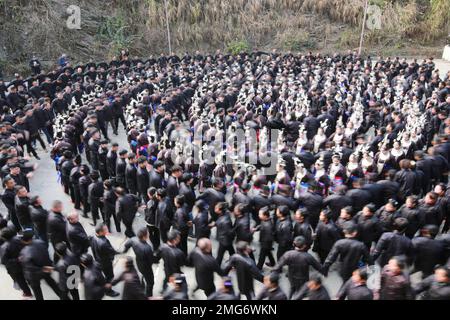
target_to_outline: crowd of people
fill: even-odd
[[[9,83],[0,80],[0,153],[3,202],[7,210],[0,220],[1,262],[25,298],[43,299],[40,281],[44,280],[61,299],[81,299],[76,285],[72,285],[73,266],[79,267],[85,299],[93,300],[120,295],[112,287],[123,281],[122,299],[188,299],[189,291],[183,269],[194,267],[197,286],[210,300],[265,300],[317,300],[344,299],[355,300],[450,299],[450,191],[448,181],[450,154],[450,70],[442,80],[432,59],[408,61],[397,58],[364,58],[353,52],[331,55],[254,52],[228,56],[218,51],[213,55],[190,54],[131,59],[126,49],[111,61],[73,66],[64,54],[58,61],[59,68],[44,74],[36,57],[29,63],[33,76],[24,80],[19,74]],[[30,158],[38,159],[36,143],[49,152],[64,191],[72,200],[74,209],[64,214],[62,202],[56,199],[49,210],[43,208],[40,195],[31,195],[29,179],[37,167]],[[343,282],[336,296],[331,296],[322,282],[333,266]],[[164,261],[163,295],[152,292],[155,280],[152,265]],[[114,275],[113,261],[117,255],[126,253],[132,248],[135,258],[126,256],[121,273]],[[107,237],[113,229],[127,238],[123,249],[114,248]],[[373,265],[381,267],[380,281],[376,287],[366,285]],[[120,126],[126,130],[128,146],[111,143],[111,135],[118,135]],[[267,175],[260,154],[276,160],[276,170]],[[91,219],[96,234],[86,233],[79,216]],[[291,288],[285,293],[278,283],[286,271]],[[248,139],[241,143],[234,143],[235,130],[241,130]],[[134,221],[141,214],[147,226],[138,229]],[[214,283],[215,273],[223,278],[219,290]],[[263,282],[263,290],[255,292],[254,281]],[[410,276],[418,272],[420,281],[411,284]],[[244,154],[230,162],[227,154]],[[232,270],[236,273],[237,291],[233,285]],[[196,240],[189,251],[189,238]],[[223,149],[216,151],[217,138]]]

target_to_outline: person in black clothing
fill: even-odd
[[[81,256],[81,265],[84,269],[83,279],[85,299],[88,300],[102,300],[105,294],[107,288],[107,283],[99,264],[95,261],[91,255],[86,253]]]
[[[423,300],[450,300],[450,268],[444,266],[440,266],[434,270],[434,274],[429,276],[413,288],[415,294],[420,295]]]
[[[99,168],[99,149],[101,141],[100,138],[100,132],[97,130],[93,130],[91,134],[91,138],[89,139],[87,148],[86,152],[89,152],[89,156],[88,160],[92,167],[92,170],[98,170]]]
[[[445,247],[443,242],[435,239],[436,235],[437,235],[439,230],[437,226],[431,225],[425,225],[420,231],[420,236],[413,238],[412,241],[414,256],[414,271],[422,271],[422,279],[424,279],[432,274],[436,265],[443,265],[446,261],[444,260],[445,256]]]
[[[260,224],[253,231],[259,231],[260,252],[259,255],[257,266],[261,270],[267,257],[269,258],[269,262],[267,265],[271,267],[275,266],[275,260],[272,253],[273,247],[274,233],[274,229],[272,221],[270,216],[270,212],[268,207],[264,207],[259,210],[259,217]]]
[[[287,300],[287,296],[286,295],[279,286],[279,277],[280,277],[278,273],[272,272],[271,274],[264,277],[264,283],[265,287],[264,288],[255,298],[255,300]]]
[[[193,210],[193,224],[195,227],[195,236],[197,241],[202,238],[210,238],[210,226],[209,215],[206,202],[202,200],[198,200],[195,204]]]
[[[70,182],[70,173],[74,166],[73,155],[71,151],[67,150],[68,151],[64,151],[63,156],[62,162],[60,162],[61,182],[62,186],[63,184],[64,191],[67,195],[71,195],[73,197],[74,192],[73,191],[73,187],[71,183]],[[77,162],[81,162],[81,157],[79,157],[77,161]],[[74,198],[72,198],[73,202]]]
[[[291,288],[290,293],[290,298],[292,298],[303,286],[309,279],[310,267],[312,267],[322,273],[322,267],[320,263],[307,252],[307,246],[305,238],[301,236],[297,236],[293,241],[295,249],[288,251],[282,255],[273,270],[281,273],[283,266],[287,265],[289,269],[288,276]]]
[[[21,236],[16,234],[15,229],[8,227],[1,230],[0,237],[4,242],[1,247],[1,262],[5,267],[8,273],[11,277],[14,283],[15,283],[19,286],[23,293],[23,297],[26,298],[31,297],[32,295],[31,291],[25,279],[24,275],[23,268],[19,259],[20,254],[25,244]]]
[[[316,229],[314,242],[312,250],[317,253],[320,259],[321,263],[324,263],[330,251],[335,243],[340,237],[339,231],[336,226],[331,220],[332,212],[325,210],[320,213],[320,221]]]
[[[249,255],[252,250],[247,242],[243,241],[238,241],[236,245],[237,253],[231,256],[232,257],[228,260],[224,269],[224,273],[228,274],[231,269],[235,268],[238,282],[238,286],[240,293],[246,296],[247,300],[253,300],[255,296],[254,293],[254,287],[253,280],[255,279],[258,281],[263,282],[263,276],[261,272],[257,267],[253,259]]]
[[[157,213],[158,204],[157,195],[157,190],[153,187],[149,188],[147,193],[150,200],[147,202],[145,210],[145,219],[149,233],[151,242],[155,251],[158,249],[160,244],[159,219]]]
[[[180,240],[180,233],[176,230],[171,230],[167,235],[167,242],[162,244],[161,245],[155,255],[157,261],[163,258],[164,264],[165,278],[163,284],[163,291],[167,288],[168,281],[171,276],[176,273],[181,273],[181,266],[185,265],[186,261],[186,257],[182,251],[178,247]]]
[[[216,220],[216,216],[214,210],[216,204],[220,202],[224,202],[225,200],[225,196],[222,191],[224,185],[222,180],[220,179],[215,179],[212,188],[208,188],[202,193],[197,197],[197,200],[204,200],[208,206],[209,208],[210,215],[212,220]],[[249,240],[244,240],[247,241]]]
[[[339,267],[339,273],[344,283],[351,277],[354,270],[358,268],[360,262],[370,265],[372,264],[372,260],[368,250],[364,244],[356,239],[357,233],[357,226],[352,222],[348,222],[344,228],[344,232],[345,238],[336,241],[328,255],[323,265],[323,272],[326,276],[330,267],[338,258],[341,263]]]
[[[408,223],[407,230],[406,228],[405,234],[408,238],[412,239],[419,229],[422,223],[423,214],[418,206],[419,205],[419,201],[417,196],[408,196],[405,203],[399,209],[395,217],[401,217],[407,219]]]
[[[95,259],[99,264],[104,275],[106,283],[110,283],[114,278],[113,262],[115,255],[119,253],[113,248],[110,242],[106,237],[108,230],[106,224],[98,224],[95,229],[95,235],[91,239],[91,247],[93,255]],[[115,297],[120,294],[110,288],[104,293],[109,296]]]
[[[149,201],[147,194],[147,189],[151,186],[150,181],[150,175],[147,169],[147,164],[148,164],[147,160],[144,156],[140,156],[137,162],[138,164],[136,176],[137,186],[137,190],[141,199],[146,203]]]
[[[101,198],[103,197],[104,189],[103,182],[99,180],[100,176],[98,171],[94,171],[90,174],[91,182],[88,187],[88,196],[91,212],[93,222],[92,225],[95,226],[97,225],[97,220],[100,219],[100,215],[103,217]]]
[[[66,229],[68,242],[70,246],[72,252],[76,257],[80,258],[83,254],[87,253],[90,243],[89,238],[85,230],[79,221],[79,215],[77,211],[73,211],[68,214],[67,219],[67,227]]]
[[[129,193],[136,195],[137,195],[138,191],[137,186],[137,172],[136,163],[137,165],[136,155],[133,153],[129,153],[128,156],[128,160],[125,171],[125,185]]]
[[[119,146],[118,143],[112,143],[111,148],[107,153],[106,162],[106,166],[109,179],[110,179],[114,180],[116,176],[118,154],[117,154]],[[122,170],[122,168],[120,165],[120,169]]]
[[[151,246],[148,242],[149,238],[149,234],[147,228],[144,227],[138,230],[137,237],[133,238],[127,240],[124,246],[123,253],[127,253],[130,248],[132,248],[136,256],[136,261],[137,267],[139,271],[142,275],[145,280],[145,293],[146,297],[151,297],[153,294],[154,276],[152,268],[152,264],[156,262],[156,260],[154,256],[154,252]]]
[[[47,210],[42,207],[42,200],[39,196],[35,196],[30,199],[30,207],[29,207],[31,219],[33,223],[35,234],[39,239],[47,243],[48,242],[47,233],[47,222],[49,214]]]
[[[127,166],[126,160],[128,155],[128,151],[124,149],[119,152],[119,157],[117,158],[115,172],[115,182],[116,186],[120,187],[125,188],[126,164]]]
[[[374,262],[379,258],[378,264],[379,262],[380,267],[384,267],[392,257],[397,256],[405,256],[410,263],[413,256],[413,247],[412,243],[410,239],[404,235],[408,224],[408,221],[404,218],[396,218],[394,221],[394,232],[387,232],[383,233],[376,245],[372,253],[372,258]]]
[[[51,273],[53,269],[53,264],[49,256],[46,244],[42,241],[37,239],[33,239],[33,232],[28,230],[22,234],[22,241],[25,247],[20,251],[19,261],[21,262],[23,269],[25,278],[30,286],[32,290],[36,300],[44,300],[40,284],[41,280],[45,280],[46,282],[59,298],[61,297],[61,293],[57,284],[51,276]]]
[[[57,243],[55,250],[56,254],[59,256],[59,260],[54,269],[59,273],[59,279],[58,283],[61,294],[61,300],[70,300],[68,294],[70,293],[72,300],[80,300],[78,289],[77,290],[79,279],[71,277],[69,282],[69,276],[73,275],[73,271],[69,268],[72,266],[78,266],[80,262],[79,257],[71,252],[67,247],[65,243]]]
[[[116,208],[116,212],[118,221],[122,221],[125,226],[125,234],[129,239],[135,236],[133,229],[133,222],[137,212],[139,204],[139,200],[138,197],[132,194],[126,194],[123,188],[119,187],[115,189],[115,193],[117,197]]]
[[[118,276],[112,280],[110,284],[107,284],[107,288],[115,285],[123,281],[124,283],[123,285],[122,300],[147,300],[147,297],[144,291],[144,288],[141,282],[138,274],[134,266],[133,258],[127,256],[124,260],[124,271]]]
[[[63,213],[63,206],[61,201],[55,200],[52,205],[51,211],[48,216],[47,224],[47,228],[48,238],[52,245],[54,250],[57,243],[65,242],[69,247],[66,231],[66,225],[67,221]],[[56,264],[59,258],[55,253],[54,257],[54,261]]]
[[[71,169],[69,177],[70,187],[70,191],[72,192],[71,196],[73,200],[74,204],[74,208],[77,210],[81,210],[81,198],[79,180],[81,176],[80,169],[81,171],[81,163],[82,161],[80,156],[76,156],[73,161],[74,167]]]
[[[166,195],[165,189],[158,189],[156,193],[156,198],[158,202],[156,212],[155,225],[159,230],[162,242],[168,242],[167,234],[173,224],[174,213],[172,203],[171,205],[170,200]]]
[[[33,224],[31,218],[29,204],[30,206],[30,199],[28,196],[28,192],[26,188],[22,186],[16,186],[16,188],[15,209],[17,216],[19,222],[22,228],[22,230],[27,229],[33,228]]]
[[[293,232],[293,236],[294,238],[300,236],[304,237],[308,249],[309,249],[313,243],[313,230],[311,225],[309,224],[308,219],[309,215],[306,210],[302,209],[298,209],[295,213],[294,218]]]
[[[41,72],[41,63],[35,55],[34,54],[31,60],[30,59],[29,65],[33,75],[39,75]]]
[[[8,214],[9,218],[15,227],[16,231],[20,231],[21,227],[19,222],[17,218],[15,203],[15,199],[16,193],[15,188],[16,184],[15,180],[11,177],[5,177],[7,178],[3,179],[3,183],[4,191],[1,197],[2,201],[6,207],[8,211]]]
[[[279,206],[276,211],[277,219],[275,231],[275,237],[278,244],[277,257],[278,261],[284,253],[292,248],[292,223],[290,219],[290,209],[286,206]]]
[[[229,205],[225,202],[218,202],[215,207],[215,212],[218,218],[209,225],[212,227],[216,227],[216,239],[219,244],[219,246],[217,254],[216,259],[219,265],[221,265],[225,251],[226,252],[227,250],[230,257],[235,253],[235,251],[232,243],[234,238],[233,225],[231,220],[230,215],[227,209]]]
[[[186,265],[195,267],[195,273],[197,284],[197,289],[194,290],[194,292],[198,289],[202,289],[207,297],[216,291],[214,283],[214,273],[221,275],[223,275],[223,272],[220,268],[220,266],[217,261],[212,255],[212,249],[211,240],[205,238],[201,238],[198,242],[196,248],[192,251],[190,253],[187,259]]]
[[[377,216],[375,216],[375,205],[371,203],[365,206],[362,211],[355,216],[354,220],[357,225],[358,229],[358,237],[360,241],[364,243],[370,252],[373,242],[377,242],[383,232],[383,227]]]
[[[322,284],[322,280],[320,276],[314,276],[298,291],[299,292],[290,299],[293,300],[302,300],[306,298],[309,300],[331,300],[328,292]]]
[[[188,239],[189,229],[193,224],[190,218],[187,206],[184,201],[185,201],[184,195],[179,195],[175,197],[174,202],[176,209],[174,216],[174,226],[180,233],[180,241],[179,248],[183,251],[186,256],[188,255],[188,248],[187,243]]]
[[[111,180],[108,179],[103,182],[104,190],[102,201],[103,210],[105,219],[105,223],[110,231],[111,229],[111,219],[115,220],[114,221],[115,227],[117,232],[121,232],[120,220],[119,220],[116,212],[116,208],[117,196]]]
[[[90,176],[90,170],[88,166],[83,164],[80,168],[80,172],[79,185],[81,202],[83,206],[83,217],[87,218],[88,217],[88,213],[89,211],[90,213],[91,209],[89,198],[89,186],[92,182],[92,180]]]
[[[103,181],[104,181],[109,178],[109,174],[107,168],[107,156],[109,151],[108,150],[108,141],[106,140],[101,140],[99,145],[98,156],[98,170]]]
[[[345,300],[346,298],[349,300],[373,300],[373,293],[366,285],[368,277],[367,271],[363,269],[356,269],[353,273],[351,278],[342,286],[337,294],[336,299],[339,300]]]

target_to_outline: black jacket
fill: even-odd
[[[145,297],[144,287],[137,272],[133,267],[131,269],[123,272],[117,277],[111,281],[111,285],[115,285],[123,281],[124,283],[123,285],[122,300],[147,300],[146,295]]]
[[[291,246],[292,242],[293,239],[292,234],[293,229],[291,219],[287,218],[283,220],[278,220],[276,224],[275,234],[276,240],[280,246]]]
[[[166,188],[167,196],[173,200],[179,193],[179,183],[175,177],[171,176],[170,175],[167,181],[167,185]]]
[[[274,239],[274,229],[272,221],[270,219],[266,221],[261,221],[261,223],[255,228],[260,232],[259,237],[259,241],[262,248],[267,248],[271,250]]]
[[[16,236],[9,240],[5,242],[1,247],[1,262],[5,267],[9,274],[14,274],[22,272],[22,266],[19,260],[20,254],[25,245],[21,242],[21,236]]]
[[[99,265],[95,261],[93,265],[85,269],[83,277],[84,290],[85,294],[85,300],[100,300],[104,297],[105,291],[106,280],[103,274]]]
[[[202,194],[198,196],[197,200],[204,200],[208,204],[211,217],[215,220],[216,215],[214,211],[214,208],[217,203],[221,202],[225,202],[225,195],[221,192],[213,188],[207,188]]]
[[[333,220],[337,220],[340,214],[341,209],[347,206],[351,206],[352,202],[351,198],[345,195],[334,194],[325,198],[323,202],[323,207],[328,207],[332,213],[333,219]]]
[[[388,263],[389,259],[395,256],[404,255],[410,260],[413,256],[413,246],[411,240],[405,236],[396,232],[387,232],[383,233],[376,246],[373,252],[373,261],[375,261],[380,257],[379,265],[383,267]]]
[[[430,300],[450,300],[450,283],[440,283],[435,280],[435,276],[431,275],[418,284],[414,289],[415,294],[423,293],[423,299]]]
[[[138,197],[132,194],[127,194],[123,196],[118,198],[116,204],[116,209],[117,217],[125,223],[132,223],[135,217],[138,208],[139,202],[139,201]]]
[[[18,220],[22,228],[31,227],[33,226],[30,213],[29,202],[30,199],[27,197],[20,197],[16,196],[15,201],[15,203],[16,209],[15,209]]]
[[[136,173],[136,175],[137,189],[139,193],[144,195],[147,194],[147,191],[150,186],[150,178],[149,173],[145,167],[144,168],[138,167]]]
[[[185,200],[185,205],[186,203],[188,212],[191,212],[193,207],[195,203],[196,197],[195,193],[191,186],[186,185],[183,181],[181,184],[180,182],[179,194],[184,196]]]
[[[87,252],[90,245],[90,242],[87,234],[80,222],[74,223],[67,222],[67,238],[71,248],[71,250],[75,255],[79,257],[83,254]]]
[[[294,221],[293,230],[293,236],[294,240],[296,236],[302,236],[305,238],[306,244],[309,248],[312,245],[313,241],[313,230],[311,226],[308,222],[304,221],[303,223],[295,222]]]
[[[316,234],[314,242],[313,251],[318,252],[323,252],[325,253],[330,251],[334,244],[340,237],[340,233],[338,229],[334,223],[330,221],[330,222],[326,224],[320,221],[316,229]]]
[[[358,231],[358,239],[369,247],[371,246],[372,242],[377,242],[383,232],[382,226],[378,218],[374,214],[370,217],[365,217],[360,211],[354,219],[357,225]]]
[[[119,157],[117,160],[116,164],[115,171],[116,182],[119,184],[125,185],[125,178],[126,166],[127,164],[125,159]],[[147,191],[148,190],[145,190],[145,194]]]
[[[115,177],[116,175],[116,167],[118,156],[117,157],[117,152],[111,150],[107,153],[106,160],[106,168],[109,176],[111,177]]]
[[[65,218],[62,213],[57,213],[50,211],[47,222],[47,230],[49,239],[54,246],[60,242],[66,242],[67,245],[68,241],[66,233],[66,226],[67,222]]]
[[[93,256],[98,263],[102,266],[106,266],[112,263],[114,256],[118,253],[112,246],[109,240],[104,236],[100,236],[94,235],[90,240],[91,247]]]
[[[203,253],[197,246],[189,255],[187,259],[187,265],[195,267],[195,272],[196,280],[198,287],[203,290],[208,290],[214,287],[214,273],[221,275],[223,275],[223,272],[220,267],[216,259],[210,254]]]
[[[189,227],[187,223],[190,221],[189,213],[188,213],[186,204],[182,207],[178,208],[177,209],[174,216],[174,227],[183,234],[188,234],[189,230]]]
[[[308,287],[306,282],[301,289],[294,295],[293,295],[291,300],[302,300],[306,298],[308,298],[308,300],[331,300],[328,292],[324,286],[322,284],[317,290],[311,291]]]
[[[132,248],[135,254],[136,258],[136,264],[139,271],[144,274],[149,273],[153,274],[152,265],[154,263],[156,263],[156,259],[155,259],[153,250],[151,245],[145,241],[141,241],[136,237],[132,237],[134,238],[128,239],[125,243],[123,253],[127,253],[130,248]]]
[[[322,266],[313,256],[306,252],[295,249],[286,252],[282,255],[274,268],[275,271],[281,272],[284,265],[289,267],[288,271],[288,275],[291,285],[300,283],[301,284],[309,280],[310,267],[313,267],[316,271],[322,272]]]
[[[43,267],[46,266],[52,266],[53,264],[49,256],[47,245],[44,241],[35,239],[32,243],[24,247],[21,252],[19,258],[20,262],[21,262],[25,277],[28,281],[35,280],[40,280],[44,276]]]
[[[325,271],[327,272],[330,266],[336,261],[338,256],[341,263],[339,267],[340,268],[339,273],[343,279],[347,279],[351,276],[353,271],[358,268],[359,261],[362,261],[367,264],[373,264],[368,250],[365,245],[361,242],[354,239],[347,238],[339,240],[335,243],[328,256],[323,266]]]
[[[345,300],[346,298],[349,300],[373,300],[373,294],[371,290],[365,285],[359,284],[354,283],[353,279],[349,279],[339,290],[337,294],[337,299],[340,300]]]
[[[125,176],[126,187],[130,193],[135,194],[137,193],[137,170],[135,165],[129,163],[126,165]]]
[[[228,246],[232,244],[234,238],[234,234],[232,222],[229,213],[224,213],[222,216],[218,217],[219,218],[215,221],[216,227],[216,238],[219,243],[223,246]]]
[[[235,267],[238,284],[239,291],[243,294],[249,293],[254,291],[253,282],[253,278],[261,282],[263,281],[263,275],[261,271],[257,267],[254,260],[248,256],[239,254],[233,254],[227,262],[223,273],[228,274],[231,269]]]
[[[233,227],[233,231],[236,236],[236,241],[245,241],[249,243],[252,241],[252,235],[250,231],[250,220],[248,216],[247,215],[243,215],[238,218],[236,218]]]
[[[162,258],[164,262],[164,267],[166,279],[175,273],[181,273],[181,266],[185,265],[186,261],[186,258],[183,252],[178,247],[174,247],[167,244],[162,244],[156,254],[157,261]]]
[[[412,243],[414,251],[414,265],[416,271],[422,271],[424,277],[432,274],[436,265],[441,264],[445,264],[444,253],[444,244],[440,241],[431,238],[423,237],[417,237],[412,239]]]
[[[352,205],[355,212],[361,211],[365,205],[366,205],[372,201],[372,196],[370,192],[366,190],[362,189],[350,189],[346,194],[352,201]]]
[[[151,170],[149,174],[149,184],[150,186],[158,189],[159,188],[161,188],[165,186],[165,183],[163,174],[160,174],[154,170]]]

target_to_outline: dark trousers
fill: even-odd
[[[40,282],[43,279],[58,296],[59,297],[61,297],[61,293],[58,286],[56,282],[51,276],[49,273],[45,273],[42,277],[30,279],[28,281],[32,290],[36,300],[44,300],[41,287]]]
[[[116,134],[119,126],[119,119],[122,123],[125,130],[126,128],[126,123],[125,119],[124,114],[118,114],[120,115],[115,115],[114,120],[115,128],[116,132],[115,130]]]
[[[30,296],[31,296],[31,291],[26,281],[23,273],[21,269],[17,270],[14,270],[8,271],[9,274],[15,283],[19,284],[18,285],[25,295]]]
[[[46,137],[48,144],[49,144],[53,143],[53,129],[50,125],[49,127],[44,127],[41,129],[44,134]]]
[[[109,283],[113,280],[114,276],[112,261],[110,261],[101,264],[102,270],[105,277],[107,283]]]
[[[135,234],[132,227],[133,221],[123,221],[124,224],[126,229],[125,230],[125,235],[129,238],[131,238],[135,236]]]
[[[17,232],[21,231],[21,226],[17,217],[16,213],[14,212],[9,211],[9,218],[13,224],[16,229]]]
[[[61,292],[61,300],[70,300],[69,296],[69,292],[72,298],[72,300],[80,300],[78,289],[72,289],[68,290],[65,290]]]
[[[111,215],[113,219],[115,226],[117,232],[121,232],[121,229],[120,222],[114,210],[112,210],[108,209],[110,210],[105,210],[105,223],[107,226],[109,231],[110,229],[111,231]]]
[[[33,146],[37,145],[36,144],[36,140],[38,140],[41,145],[42,148],[45,149],[46,149],[46,146],[42,138],[39,133],[39,132],[36,133],[30,136],[30,139]]]
[[[295,293],[299,291],[308,280],[309,279],[289,279],[290,281],[290,290],[289,299],[291,299]]]
[[[97,223],[97,221],[100,217],[99,212],[101,213],[100,202],[98,199],[92,199],[91,202],[91,212],[94,225],[98,224]]]
[[[267,257],[268,259],[269,257],[269,261],[272,266],[275,264],[275,260],[272,253],[272,247],[261,247],[261,248],[258,261],[257,266],[259,269],[263,269],[262,268]]]
[[[234,248],[232,244],[226,245],[219,243],[219,246],[216,261],[217,259],[218,264],[221,265],[223,258],[225,252],[228,251],[230,258],[235,252]]]
[[[151,267],[150,265],[150,270],[145,270],[139,269],[144,279],[145,283],[145,294],[148,298],[149,297],[153,296],[154,276],[152,269],[151,271]]]
[[[88,216],[88,212],[90,212],[90,205],[88,199],[88,197],[81,197],[81,201],[83,205],[83,216],[86,217]]]
[[[188,232],[181,232],[180,237],[181,238],[178,247],[182,251],[183,251],[186,256],[187,256],[188,252],[187,251],[188,247],[187,244],[188,236]]]
[[[81,208],[81,198],[79,186],[74,184],[73,187],[73,192],[74,204],[74,208],[78,210]]]
[[[159,248],[160,244],[160,239],[159,230],[157,227],[153,226],[147,226],[147,228],[149,232],[149,237],[151,242],[153,246],[153,249],[156,250]]]
[[[160,226],[160,231],[161,241],[164,243],[166,243],[168,240],[167,234],[170,229],[170,225],[169,227],[164,226]]]

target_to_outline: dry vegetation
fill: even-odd
[[[318,50],[326,52],[357,48],[363,12],[364,0],[169,0],[168,10],[173,41],[173,51],[180,53],[197,49],[210,51],[219,48],[234,51],[244,48],[262,49],[276,48],[285,51],[295,51]],[[26,62],[34,51],[44,60],[53,61],[61,52],[67,52],[75,61],[85,61],[89,58],[100,59],[110,58],[122,47],[128,47],[133,55],[145,56],[167,51],[164,6],[163,0],[6,0],[0,0],[0,65],[11,58],[16,64]],[[365,39],[366,51],[383,52],[426,53],[442,46],[449,31],[450,0],[370,0],[370,3],[379,5],[382,10],[382,30],[368,31]],[[82,30],[69,30],[64,26],[67,18],[66,8],[72,4],[81,6]]]

